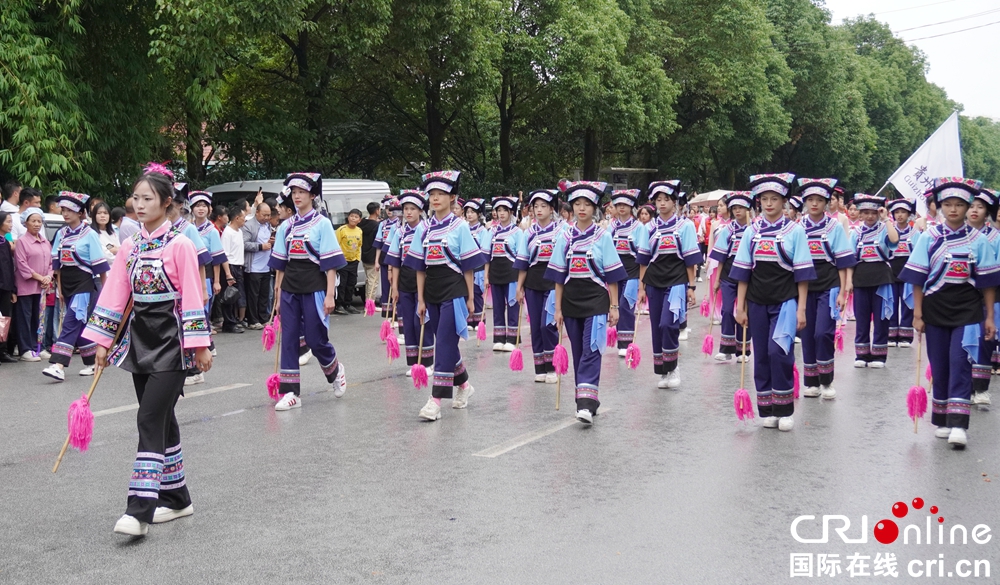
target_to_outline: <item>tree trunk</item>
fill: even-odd
[[[512,180],[513,174],[511,155],[511,133],[514,120],[512,89],[510,84],[511,76],[510,71],[504,71],[502,78],[501,94],[498,102],[500,119],[499,140],[499,146],[500,164],[503,182],[508,183]],[[507,104],[510,97],[510,105]]]
[[[601,149],[600,142],[596,129],[589,128],[585,131],[584,144],[583,180],[595,181],[598,179],[601,155]]]
[[[426,93],[427,132],[431,171],[443,170],[443,145],[446,128],[441,118],[441,114],[437,102],[437,92],[432,90]]]
[[[203,154],[202,135],[202,121],[200,116],[195,112],[195,108],[189,103],[186,108],[185,115],[186,134],[185,141],[186,166],[188,182],[205,180],[205,173],[202,158]]]

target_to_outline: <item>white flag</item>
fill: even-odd
[[[925,217],[927,210],[923,195],[929,188],[934,178],[948,176],[963,176],[963,170],[959,131],[959,121],[958,112],[954,112],[898,169],[888,180],[904,197],[911,201],[916,200],[918,213]]]

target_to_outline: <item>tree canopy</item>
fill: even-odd
[[[398,187],[413,187],[421,170],[449,167],[467,172],[466,193],[489,198],[505,191],[553,186],[560,177],[615,178],[608,170],[624,167],[648,170],[629,179],[636,187],[653,178],[681,178],[693,189],[738,188],[755,172],[791,171],[806,176],[835,176],[852,191],[874,191],[959,105],[926,79],[927,58],[870,15],[835,24],[817,0],[10,0],[0,16],[0,180],[11,178],[48,190],[66,188],[109,196],[122,195],[147,160],[165,161],[196,187],[240,179],[275,178],[294,170],[315,170],[330,176],[378,178]],[[961,117],[965,173],[1000,187],[1000,121]]]

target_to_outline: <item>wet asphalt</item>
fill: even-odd
[[[62,385],[42,376],[43,364],[3,364],[0,373],[0,584],[15,583],[684,583],[769,583],[818,579],[817,570],[840,566],[836,579],[877,583],[875,559],[895,555],[898,582],[944,583],[979,559],[980,583],[997,582],[999,542],[947,544],[953,526],[1000,528],[1000,412],[973,412],[968,448],[957,452],[935,437],[927,415],[916,432],[906,413],[906,390],[915,383],[915,349],[892,348],[886,370],[854,370],[848,325],[848,354],[836,356],[837,400],[797,399],[794,430],[787,433],[736,420],[731,396],[740,383],[740,365],[718,363],[699,354],[709,322],[693,312],[691,339],[682,343],[680,389],[658,391],[652,369],[648,327],[638,326],[644,363],[634,372],[612,351],[604,356],[601,387],[602,412],[590,428],[573,421],[572,375],[563,378],[561,410],[555,411],[555,386],[533,383],[528,343],[525,372],[510,373],[507,354],[494,354],[487,343],[463,342],[462,351],[476,391],[466,410],[453,410],[445,400],[442,420],[427,424],[416,417],[430,391],[414,389],[401,360],[388,366],[375,317],[333,317],[332,336],[349,378],[347,395],[337,400],[328,389],[315,360],[303,369],[303,408],[276,414],[263,384],[273,367],[273,354],[262,353],[258,331],[217,336],[219,354],[205,384],[191,387],[177,407],[194,516],[150,528],[147,538],[133,539],[111,533],[123,510],[136,442],[134,395],[128,374],[112,369],[105,374],[94,396],[95,438],[87,453],[68,452],[57,475],[50,470],[65,437],[67,406],[90,386],[76,357]],[[800,538],[821,538],[823,514],[849,518],[848,544],[834,531],[843,521],[831,521],[827,543],[798,543],[789,527],[799,515],[817,516],[798,525]],[[877,522],[891,518],[908,537],[885,546],[874,539]],[[792,577],[791,554],[810,554],[812,577]],[[933,544],[913,543],[916,526],[923,529],[933,504]],[[894,519],[893,503],[908,503],[908,515]],[[937,544],[938,517],[943,517],[945,544]],[[935,564],[925,576],[926,561],[944,559],[941,576]],[[745,385],[752,393],[752,366],[748,364]]]

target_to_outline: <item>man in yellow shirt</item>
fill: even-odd
[[[340,277],[340,286],[337,297],[335,313],[340,315],[357,314],[361,312],[352,305],[354,292],[357,285],[357,275],[359,262],[361,258],[361,252],[363,236],[363,231],[358,225],[362,218],[361,210],[353,209],[348,214],[348,223],[342,226],[336,230],[337,239],[348,265],[337,272]]]

